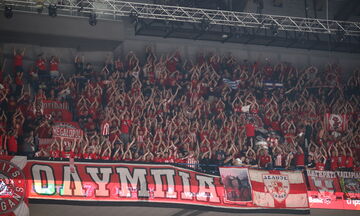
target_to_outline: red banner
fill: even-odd
[[[360,172],[339,172],[327,171],[307,170],[307,174],[310,187],[308,192],[310,208],[338,209],[355,210],[360,210],[359,189],[359,180]]]
[[[345,131],[347,128],[347,115],[345,114],[334,114],[326,113],[325,116],[325,121],[326,129],[330,131]]]
[[[339,190],[339,185],[331,187],[329,183],[324,183],[326,187],[320,186],[314,178],[335,179],[333,173],[329,173],[314,171],[307,171],[312,189],[316,190],[307,191],[303,173],[299,171],[288,171],[249,169],[240,167],[220,168],[221,176],[217,176],[198,172],[192,170],[171,165],[157,164],[107,163],[68,161],[20,160],[22,157],[11,157],[1,162],[0,177],[0,207],[5,206],[3,213],[11,211],[19,213],[29,212],[25,201],[22,205],[21,201],[28,197],[33,200],[79,201],[112,203],[116,202],[147,203],[179,204],[203,206],[207,208],[211,207],[239,211],[243,210],[280,209],[308,212],[309,204],[311,208],[326,208],[360,210],[360,201],[356,199],[345,199],[342,192],[331,192]],[[345,179],[358,179],[359,173],[343,172],[337,177],[344,178],[344,186],[349,193],[358,191],[357,185],[353,182]],[[328,191],[334,195],[330,197],[318,191]],[[18,209],[12,209],[13,203],[22,207]],[[23,184],[20,178],[15,178],[22,175],[26,179]],[[24,188],[23,193],[19,194],[20,188]],[[15,214],[20,216],[25,214]]]
[[[307,170],[307,174],[311,192],[312,191],[317,191],[321,193],[333,194],[336,192],[341,192],[341,190],[337,177],[336,172],[330,171]]]
[[[126,163],[79,163],[75,162],[73,171],[72,173],[68,162],[29,161],[26,176],[31,177],[28,181],[28,190],[29,198],[36,199],[63,200],[96,201],[135,202],[150,202],[173,203],[209,206],[229,208],[238,207],[238,205],[232,205],[224,203],[222,198],[223,188],[220,184],[220,178],[217,176],[212,176],[197,172],[168,165],[124,164]]]
[[[62,119],[62,121],[72,121],[72,115],[70,111],[69,112],[69,107],[67,102],[63,102],[48,100],[43,100],[42,102],[44,106],[44,114],[46,115],[50,114],[54,116],[60,115]]]
[[[249,169],[249,174],[253,191],[253,201],[255,205],[260,206],[271,208],[309,208],[307,193],[307,189],[303,174],[301,171],[289,171],[267,170],[261,170]]]
[[[76,122],[56,122],[52,127],[53,133],[53,137],[60,138],[75,139],[79,139],[82,137],[83,133],[79,126]]]
[[[245,173],[235,173],[239,179],[239,184],[245,183],[241,192],[250,194],[244,196],[245,200],[240,202],[234,202],[227,196],[219,177],[169,165],[139,164],[117,163],[93,163],[75,162],[72,170],[69,162],[41,161],[29,161],[27,165],[26,174],[29,177],[27,191],[30,199],[65,200],[90,201],[115,202],[146,202],[174,204],[186,204],[235,210],[250,209],[260,209],[263,207],[255,206],[251,200],[251,191],[249,183],[245,184],[247,177],[247,169],[242,169]],[[290,209],[292,210],[308,210],[304,207],[303,209]]]

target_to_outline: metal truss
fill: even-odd
[[[122,17],[134,17],[143,19],[161,20],[188,23],[206,23],[209,25],[214,25],[239,27],[265,29],[283,31],[335,35],[360,37],[360,22],[353,22],[307,18],[283,16],[240,12],[194,8],[140,3],[130,2],[118,0],[62,0],[62,5],[57,5],[58,11],[58,15],[63,16],[84,16],[90,13],[96,13],[99,19],[103,19],[118,20]],[[12,5],[14,11],[31,12],[36,13],[36,9],[40,6],[47,8],[49,4],[57,4],[59,0],[2,0],[3,5]]]

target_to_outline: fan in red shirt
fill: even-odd
[[[253,142],[254,142],[253,140],[255,136],[255,129],[254,120],[252,119],[245,125],[246,135],[247,137],[250,141],[250,145],[253,146]]]
[[[180,152],[178,152],[174,161],[174,163],[181,164],[185,164],[186,163],[186,159],[185,159],[183,154]]]
[[[155,157],[154,158],[154,162],[160,163],[164,163],[164,156],[163,158],[161,152],[157,152]]]
[[[345,170],[346,168],[346,161],[347,157],[346,156],[345,149],[342,148],[339,152],[338,159],[338,164],[339,170]]]
[[[18,150],[18,145],[15,133],[12,129],[11,131],[10,129],[9,134],[7,138],[7,150],[9,155],[16,155]]]
[[[131,146],[136,142],[132,141],[129,145],[125,153],[124,154],[122,159],[126,161],[133,161],[137,158],[133,158],[132,152],[131,150]]]
[[[83,152],[83,159],[95,160],[99,158],[98,157],[96,153],[96,150],[94,146],[85,146]]]
[[[163,158],[163,163],[174,163],[174,157],[169,154],[169,152],[165,152]]]
[[[176,57],[171,57],[167,60],[166,65],[166,67],[169,72],[172,73],[176,71],[177,59]]]
[[[23,72],[17,72],[16,74],[15,81],[16,87],[15,91],[15,95],[18,97],[20,97],[21,93],[22,90],[24,85],[23,76]]]
[[[315,165],[315,169],[320,171],[324,171],[325,169],[325,164],[327,160],[327,158],[323,155],[321,155],[317,157],[315,161],[316,161]]]
[[[272,163],[272,160],[268,153],[268,150],[264,149],[260,149],[259,161],[258,162],[259,167],[265,168],[266,167],[271,167]]]
[[[272,120],[270,124],[271,124],[271,128],[276,131],[280,132],[281,130],[280,124],[279,121],[279,117],[274,116],[271,120]]]
[[[75,156],[74,149],[72,149],[76,146],[70,141],[66,141],[62,138],[61,137],[60,147],[61,153],[61,157],[64,158],[74,158]]]
[[[269,136],[266,140],[271,148],[273,148],[279,145],[279,139],[274,131],[272,131]]]
[[[180,60],[180,56],[179,52],[175,52],[173,55],[167,58],[166,65],[167,70],[171,73],[175,72],[177,69],[177,64],[178,64]]]
[[[145,162],[153,162],[154,160],[154,155],[149,151],[143,155],[142,160]]]
[[[153,161],[157,163],[164,163],[164,159],[160,156],[155,156],[157,157],[154,157]]]
[[[303,150],[300,146],[297,146],[297,151],[295,155],[295,157],[296,167],[300,168],[304,168],[305,166],[305,156]]]
[[[120,72],[124,70],[124,65],[119,56],[115,61],[114,63],[115,67],[116,72],[117,71],[121,71]]]
[[[107,149],[103,152],[103,153],[101,157],[102,160],[110,160],[111,156],[111,149],[109,148]]]
[[[348,151],[346,153],[345,167],[347,171],[353,171],[354,167],[354,160],[351,149],[348,146]]]
[[[1,131],[0,134],[0,155],[4,155],[6,154],[7,144],[6,145],[7,138],[5,134],[4,135],[4,131]]]
[[[13,51],[14,53],[14,61],[13,59],[14,67],[14,74],[16,74],[18,72],[23,72],[23,58],[25,53],[25,49],[24,48],[21,52],[21,50],[15,50],[15,47]]]
[[[95,122],[94,121],[90,116],[87,120],[88,120],[84,127],[87,131],[89,133],[93,134],[95,132],[96,126]]]
[[[132,124],[132,119],[131,119],[129,114],[126,113],[125,116],[121,122],[121,129],[120,127],[121,133],[121,140],[126,144],[130,142],[130,131]]]
[[[54,79],[58,77],[59,75],[59,65],[58,67],[60,60],[59,58],[55,56],[51,56],[50,63],[49,61],[50,67],[50,75],[52,79]]]
[[[331,148],[330,146],[329,151],[329,155],[331,155],[330,160],[330,170],[333,171],[337,170],[338,168],[338,152],[337,150],[333,145]],[[333,149],[331,152],[331,150],[333,146]]]
[[[61,151],[59,150],[59,146],[57,142],[55,141],[56,142],[52,144],[50,148],[51,150],[50,149],[50,153],[49,157],[54,158],[60,158],[61,154]]]
[[[37,67],[39,77],[41,81],[47,81],[45,80],[48,76],[47,75],[46,68],[46,64],[45,60],[43,56],[43,54],[39,54],[41,55],[38,55],[38,58],[36,62],[35,61],[36,69]]]
[[[113,151],[112,160],[121,160],[123,155],[122,156],[123,152],[123,144],[120,143],[122,142],[115,140],[114,140],[112,144],[114,146]]]
[[[264,68],[263,67],[263,72],[267,78],[271,78],[273,74],[273,68],[270,63],[268,59],[266,60],[266,64]]]
[[[47,151],[43,148],[42,148],[37,152],[36,152],[34,156],[37,157],[48,157],[49,155]]]

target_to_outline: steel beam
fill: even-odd
[[[272,25],[277,25],[279,31],[299,32],[305,32],[319,34],[335,35],[340,33],[350,36],[360,36],[360,22],[355,22],[341,21],[320,19],[284,16],[250,13],[196,8],[173,6],[140,3],[117,0],[66,0],[63,5],[58,5],[58,16],[73,16],[71,17],[86,16],[92,12],[96,13],[98,19],[113,20],[118,20],[122,17],[127,17],[131,14],[136,13],[140,19],[163,20],[190,23],[200,23],[205,19],[209,21],[211,25],[215,25],[241,27],[252,28],[270,29]],[[11,5],[14,11],[37,13],[38,4],[39,0],[3,0],[0,2],[4,5]],[[49,4],[56,4],[57,0],[43,0],[43,6],[46,11]]]

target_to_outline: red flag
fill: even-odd
[[[325,192],[332,193],[337,192],[341,192],[340,186],[335,172],[331,171],[323,171],[311,170],[307,170],[307,174],[311,191]]]
[[[254,203],[258,206],[274,208],[309,208],[307,193],[307,190],[303,175],[301,171],[282,171],[260,170],[250,169],[249,172],[253,193],[253,199]]]
[[[345,131],[347,128],[347,115],[345,114],[334,114],[326,113],[325,115],[325,119],[326,129],[329,131]]]

